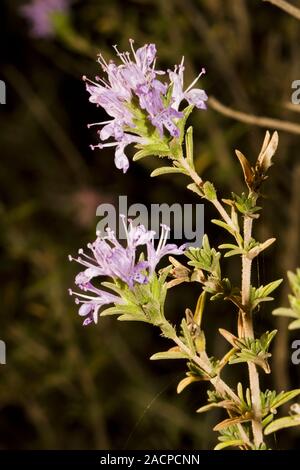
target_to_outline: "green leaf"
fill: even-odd
[[[299,319],[297,320],[296,320],[290,323],[290,325],[288,327],[289,330],[292,330],[300,328],[300,319]]]
[[[107,288],[113,291],[119,295],[121,296],[123,293],[123,289],[117,286],[117,285],[110,282],[106,282],[106,281],[101,283],[102,286]]]
[[[271,330],[273,331],[269,332],[268,331],[262,334],[259,340],[260,341],[260,345],[262,349],[264,352],[268,351],[271,342],[277,333],[277,330]]]
[[[191,261],[188,262],[188,264],[198,269],[201,269],[209,272],[213,274],[218,278],[220,277],[220,262],[219,262],[221,254],[214,249],[210,247],[209,241],[207,235],[204,235],[202,244],[202,248],[197,248],[191,247],[184,253]]]
[[[208,236],[206,234],[203,237],[202,245],[203,247],[203,251],[204,249],[207,253],[210,252],[211,249]]]
[[[168,350],[169,351],[160,352],[153,354],[150,358],[150,360],[156,360],[183,359],[187,359],[188,357],[186,354],[180,351],[176,351]]]
[[[279,430],[286,428],[288,428],[300,425],[300,416],[298,415],[292,415],[294,416],[289,416],[277,419],[272,422],[265,428],[264,433],[266,435],[268,435]]]
[[[119,319],[117,320],[122,321],[139,321],[149,323],[151,323],[147,318],[145,315],[139,314],[138,315],[136,314],[132,315],[128,314],[123,314],[117,318]]]
[[[225,253],[224,258],[225,258],[237,255],[241,255],[243,254],[243,250],[240,248],[236,248],[238,249],[231,250]]]
[[[154,177],[166,174],[175,174],[173,173],[182,174],[187,174],[187,172],[185,169],[176,167],[161,167],[156,169],[149,175],[152,177]]]
[[[222,244],[217,247],[220,249],[235,249],[239,248],[238,245],[227,243],[229,244]]]
[[[261,286],[257,288],[251,286],[250,299],[251,307],[253,310],[257,307],[259,303],[273,300],[273,298],[268,295],[275,290],[282,282],[282,279],[279,279],[270,283],[265,286]]]
[[[187,185],[187,189],[188,189],[195,193],[201,197],[204,197],[204,194],[199,187],[199,186],[194,183],[190,183],[192,184]]]
[[[268,351],[268,349],[273,338],[277,332],[277,330],[273,330],[272,332],[267,332],[262,335],[259,339],[247,338],[237,338],[233,337],[232,341],[229,340],[234,346],[238,350],[229,358],[229,364],[233,364],[245,362],[252,362],[263,368],[266,373],[270,373],[270,369],[267,360],[271,355]],[[224,330],[220,330],[221,333],[224,337]]]
[[[194,315],[194,322],[200,329],[202,320],[205,304],[206,297],[206,293],[204,290],[199,296],[196,306],[195,312]]]
[[[141,315],[141,311],[140,308],[134,305],[125,305],[123,306],[116,306],[108,308],[104,310],[100,313],[100,316],[121,315],[122,314],[137,315]]]
[[[184,131],[186,123],[187,120],[192,111],[193,111],[194,105],[188,105],[183,111],[184,117],[178,120],[177,125],[179,129],[180,133],[180,137],[178,138],[178,142],[181,146],[184,138]]]
[[[186,159],[189,165],[192,169],[194,169],[194,165],[193,148],[193,128],[191,125],[187,130],[185,136],[185,143],[186,155]]]
[[[291,288],[293,293],[296,298],[300,299],[300,268],[297,268],[296,272],[294,273],[290,271],[287,273],[290,285]]]
[[[145,157],[150,156],[162,156],[162,157],[166,156],[170,157],[171,155],[171,151],[168,145],[162,141],[159,141],[158,143],[143,145],[141,149],[133,156],[133,161],[137,161]],[[139,148],[139,145],[135,147]]]
[[[234,232],[233,228],[223,221],[218,219],[212,219],[211,222],[221,227],[227,231],[232,235],[234,236],[235,234],[235,230]]]
[[[165,106],[166,108],[170,106],[171,105],[173,89],[174,89],[174,85],[172,82],[169,86],[165,97],[163,97]]]
[[[232,199],[232,201],[237,210],[244,215],[250,216],[261,210],[261,207],[257,206],[256,205],[256,196],[249,194],[247,194],[243,192],[240,196],[232,192],[233,201]]]
[[[289,329],[292,330],[300,328],[300,269],[298,268],[295,273],[290,271],[287,273],[288,275],[289,282],[292,293],[288,296],[290,305],[290,308],[278,308],[273,311],[273,315],[280,315],[288,317],[295,318],[296,320],[289,324]]]
[[[238,447],[243,445],[244,444],[243,440],[239,439],[235,439],[237,440],[230,440],[223,442],[221,442],[215,446],[214,450],[221,450],[227,447]]]
[[[269,422],[272,422],[274,418],[274,414],[270,413],[272,414],[270,414],[262,420],[262,425],[263,429],[269,424],[271,423]]]
[[[298,319],[298,315],[291,309],[290,308],[286,308],[280,307],[282,308],[278,308],[274,310],[273,310],[272,314],[276,316],[283,316],[287,317],[296,318]]]
[[[203,191],[206,199],[210,201],[212,201],[216,199],[217,197],[216,191],[214,185],[208,181],[206,181],[203,186]]]
[[[291,400],[300,394],[300,389],[296,389],[291,391],[286,392],[282,392],[276,396],[276,398],[272,401],[270,405],[272,409],[275,408],[277,408],[281,406],[287,402]]]
[[[279,280],[274,281],[270,283],[265,286],[264,285],[263,291],[263,295],[266,296],[267,296],[272,292],[282,283],[283,279],[279,279]]]
[[[109,282],[101,282],[101,286],[105,287],[111,290],[116,293],[130,304],[136,305],[136,297],[133,291],[129,289],[127,285],[124,284],[122,287],[120,282],[119,285]]]
[[[158,280],[160,286],[163,286],[169,274],[172,269],[172,265],[171,265],[161,270],[160,271],[160,272]]]
[[[194,342],[189,329],[185,318],[183,318],[181,322],[181,329],[185,342],[188,347],[193,353],[193,354],[197,354],[196,353]]]

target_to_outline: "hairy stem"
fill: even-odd
[[[192,167],[188,164],[184,157],[180,158],[180,162],[183,167],[188,173],[191,178],[197,186],[201,189],[204,183],[202,179]],[[214,199],[210,201],[214,206],[217,210],[225,222],[236,232],[236,228],[233,223],[230,217],[218,199]]]
[[[210,363],[208,359],[204,359],[199,356],[194,354],[183,342],[179,337],[176,336],[172,338],[182,351],[186,353],[195,364],[197,365],[209,375],[213,374],[212,373],[212,368]],[[218,376],[213,376],[210,381],[219,393],[223,396],[227,395],[234,401],[238,403],[240,402],[239,398],[227,384]]]
[[[248,361],[248,367],[249,377],[253,414],[252,427],[254,443],[257,447],[263,443],[262,418],[260,392],[259,377],[255,363]],[[247,255],[242,255],[242,304],[247,307],[250,297],[252,260],[247,257]],[[254,338],[252,312],[239,311],[242,318],[241,330],[244,337],[250,338]],[[218,199],[210,200],[225,222],[236,232],[236,228],[233,223],[230,217]],[[234,399],[233,394],[237,398],[233,391],[218,377],[211,380],[211,383],[215,386],[216,390],[222,394],[226,393]],[[201,189],[203,185],[203,181],[193,168],[192,169],[183,157],[181,163],[197,186]],[[245,247],[249,242],[252,235],[253,218],[245,216],[244,223],[244,241]],[[197,357],[192,359],[200,365]]]
[[[182,351],[183,351],[189,356],[191,360],[207,373],[209,376],[212,372],[212,368],[208,358],[202,358],[194,354],[183,342],[178,336],[172,337],[172,338]],[[211,378],[210,382],[214,387],[217,392],[224,398],[229,397],[235,402],[238,403],[240,402],[239,398],[229,386],[217,375]],[[251,446],[250,441],[242,425],[238,424],[237,426],[241,437],[247,446]]]
[[[252,396],[256,397],[255,404],[253,398],[253,407],[256,411],[254,415],[260,417],[259,421],[253,419],[253,433],[258,444],[262,441],[261,419],[260,402],[260,392],[258,375],[254,364],[249,362],[249,372],[250,382],[253,386],[253,391],[250,385]],[[219,393],[223,396],[227,394],[229,396],[235,401],[239,401],[239,399],[229,386],[218,376],[210,380],[211,383]],[[197,173],[187,162],[182,155],[180,162],[196,185],[201,189],[204,183],[201,177]],[[210,200],[225,222],[236,232],[236,228],[233,223],[230,217],[218,199]],[[245,280],[248,285],[248,299],[249,301],[251,270],[251,260],[247,259],[245,268]],[[245,443],[250,447],[251,445],[248,437],[242,425],[238,423],[238,428],[241,436]],[[203,367],[203,361],[197,356],[193,356],[191,359],[209,374],[210,366],[208,370]],[[181,349],[187,352],[188,348],[183,344],[179,338],[176,338],[175,342]],[[246,328],[252,331],[251,337],[253,337],[252,319],[249,323],[247,320]],[[249,234],[249,240],[251,237],[252,223],[252,219],[249,219],[251,222]],[[257,401],[257,394],[258,392],[259,401]],[[257,422],[261,424],[259,429]],[[248,268],[248,262],[250,263]]]
[[[263,442],[262,421],[260,390],[259,377],[255,363],[249,361],[248,364],[249,377],[253,415],[252,426],[254,442],[257,447]],[[242,302],[245,306],[249,305],[251,282],[251,274],[252,260],[247,257],[247,255],[242,255]],[[243,312],[243,333],[246,338],[254,338],[252,314],[249,310],[247,313]],[[249,243],[252,233],[252,229],[253,219],[245,215],[244,222],[244,239],[245,247]]]
[[[222,205],[219,201],[218,199],[215,199],[211,201],[214,206],[217,210],[225,222],[235,231],[236,231],[236,228],[231,219]]]

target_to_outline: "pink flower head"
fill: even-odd
[[[185,100],[199,108],[205,109],[204,102],[207,98],[205,91],[193,88],[201,73],[187,90],[183,91],[183,63],[175,68],[174,72],[169,72],[170,83],[165,83],[159,80],[159,76],[168,76],[164,71],[156,70],[156,46],[152,44],[147,44],[135,51],[132,40],[130,40],[131,52],[120,52],[115,45],[114,48],[121,62],[118,66],[114,61],[106,62],[101,53],[98,60],[103,71],[106,75],[105,79],[97,76],[94,82],[84,77],[87,90],[90,94],[90,101],[98,106],[103,108],[112,119],[90,125],[104,126],[99,133],[100,143],[92,146],[92,149],[115,146],[115,165],[125,173],[129,166],[129,161],[123,150],[129,144],[134,144],[141,150],[144,145],[151,144],[151,136],[156,129],[161,137],[178,138],[180,133],[178,125],[178,120],[183,117],[183,113],[179,110],[180,101]],[[167,92],[171,85],[173,89],[171,99],[167,100]],[[148,121],[148,125],[139,126],[139,120]],[[110,138],[115,140],[106,143],[102,143]]]
[[[88,324],[92,322],[97,323],[99,310],[103,305],[112,304],[120,304],[124,303],[122,298],[111,293],[95,287],[93,283],[95,278],[102,277],[110,277],[113,281],[120,280],[132,290],[136,284],[145,284],[149,282],[154,272],[157,265],[163,256],[170,254],[183,254],[186,245],[178,246],[171,244],[167,244],[167,240],[169,232],[169,228],[163,225],[160,239],[156,249],[154,245],[154,240],[155,232],[151,230],[147,230],[143,225],[133,226],[131,220],[128,225],[124,216],[121,216],[125,230],[127,241],[126,247],[122,246],[116,238],[114,232],[108,228],[105,237],[98,233],[96,240],[87,246],[91,254],[87,254],[81,249],[77,258],[69,257],[70,260],[74,260],[86,268],[78,274],[75,279],[75,283],[82,292],[74,292],[70,290],[70,295],[76,295],[76,303],[81,305],[79,311],[79,315],[85,316],[84,325]],[[145,245],[147,256],[145,260],[138,259],[138,248]]]
[[[70,6],[71,0],[32,0],[31,2],[21,7],[21,12],[26,19],[31,23],[31,32],[32,36],[39,38],[45,38],[50,37],[54,35],[54,30],[52,20],[52,15],[58,13],[63,13],[67,12]]]

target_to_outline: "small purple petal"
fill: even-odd
[[[117,168],[123,170],[123,173],[126,173],[129,167],[129,161],[127,157],[124,152],[124,146],[121,145],[116,148],[115,157],[115,164]]]
[[[153,62],[157,53],[155,44],[151,44],[147,45],[146,43],[146,45],[140,48],[136,51],[137,63],[137,64],[143,71],[147,69]]]
[[[93,320],[89,317],[88,317],[84,320],[83,325],[84,326],[86,326],[93,322]]]
[[[78,313],[80,316],[84,316],[88,315],[91,311],[93,307],[92,304],[82,304],[80,308],[79,309]]]
[[[197,108],[202,109],[206,109],[206,105],[205,102],[208,98],[208,97],[204,90],[198,89],[193,89],[188,92],[185,95],[186,100],[191,104],[195,105]]]

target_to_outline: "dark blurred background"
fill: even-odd
[[[63,27],[54,38],[40,39],[31,36],[29,23],[21,16],[19,7],[27,2],[1,0],[0,10],[1,78],[7,84],[7,104],[0,107],[1,190],[0,270],[1,284],[0,338],[7,344],[7,365],[0,365],[0,449],[144,449],[207,449],[213,446],[218,436],[211,430],[218,417],[217,412],[198,416],[194,411],[205,401],[206,385],[195,384],[178,396],[175,387],[183,376],[184,364],[179,362],[149,362],[149,356],[169,346],[154,330],[143,324],[124,324],[112,318],[103,318],[97,326],[83,328],[75,305],[67,292],[79,267],[68,262],[67,255],[75,252],[95,237],[96,207],[103,202],[116,203],[119,195],[127,195],[130,202],[198,202],[186,189],[185,177],[162,177],[150,180],[149,173],[157,164],[155,158],[144,159],[142,164],[132,163],[126,177],[115,168],[111,150],[91,151],[88,144],[96,142],[95,128],[88,130],[85,124],[103,120],[104,114],[90,103],[81,78],[83,74],[92,78],[100,71],[95,59],[100,50],[107,58],[114,54],[111,45],[118,44],[122,50],[128,50],[128,38],[134,38],[138,46],[150,41],[157,44],[160,67],[169,69],[185,55],[187,85],[204,65],[207,71],[202,86],[225,105],[252,115],[263,115],[299,123],[299,109],[291,109],[291,82],[300,78],[300,22],[261,0],[90,0],[74,1],[70,12],[72,28],[68,32]],[[253,283],[267,283],[299,265],[299,135],[280,131],[280,143],[271,175],[265,186],[264,211],[256,235],[260,241],[274,235],[279,241],[256,264]],[[233,150],[238,147],[254,162],[266,131],[254,125],[246,125],[209,109],[205,112],[195,112],[191,120],[194,125],[197,170],[216,183],[223,197],[242,188],[241,171]],[[276,301],[262,307],[256,318],[256,334],[275,328],[281,329],[273,350],[273,376],[262,376],[263,387],[279,391],[299,386],[300,367],[291,363],[291,343],[300,333],[286,331],[286,320],[271,317],[274,306],[286,305],[287,286],[277,293]],[[217,331],[220,326],[235,332],[236,314],[228,304],[212,303],[204,320],[211,354],[222,355],[228,347]],[[183,314],[185,307],[193,308],[199,294],[196,289],[181,285],[167,302],[168,315],[176,322]],[[283,448],[296,448],[300,441],[297,429],[276,435],[276,444]],[[206,231],[214,244],[220,243],[220,231],[208,221],[215,215],[208,205],[205,209]],[[240,274],[238,259],[225,263],[225,273],[238,283]],[[230,368],[228,380],[234,385],[244,368],[237,365]]]

